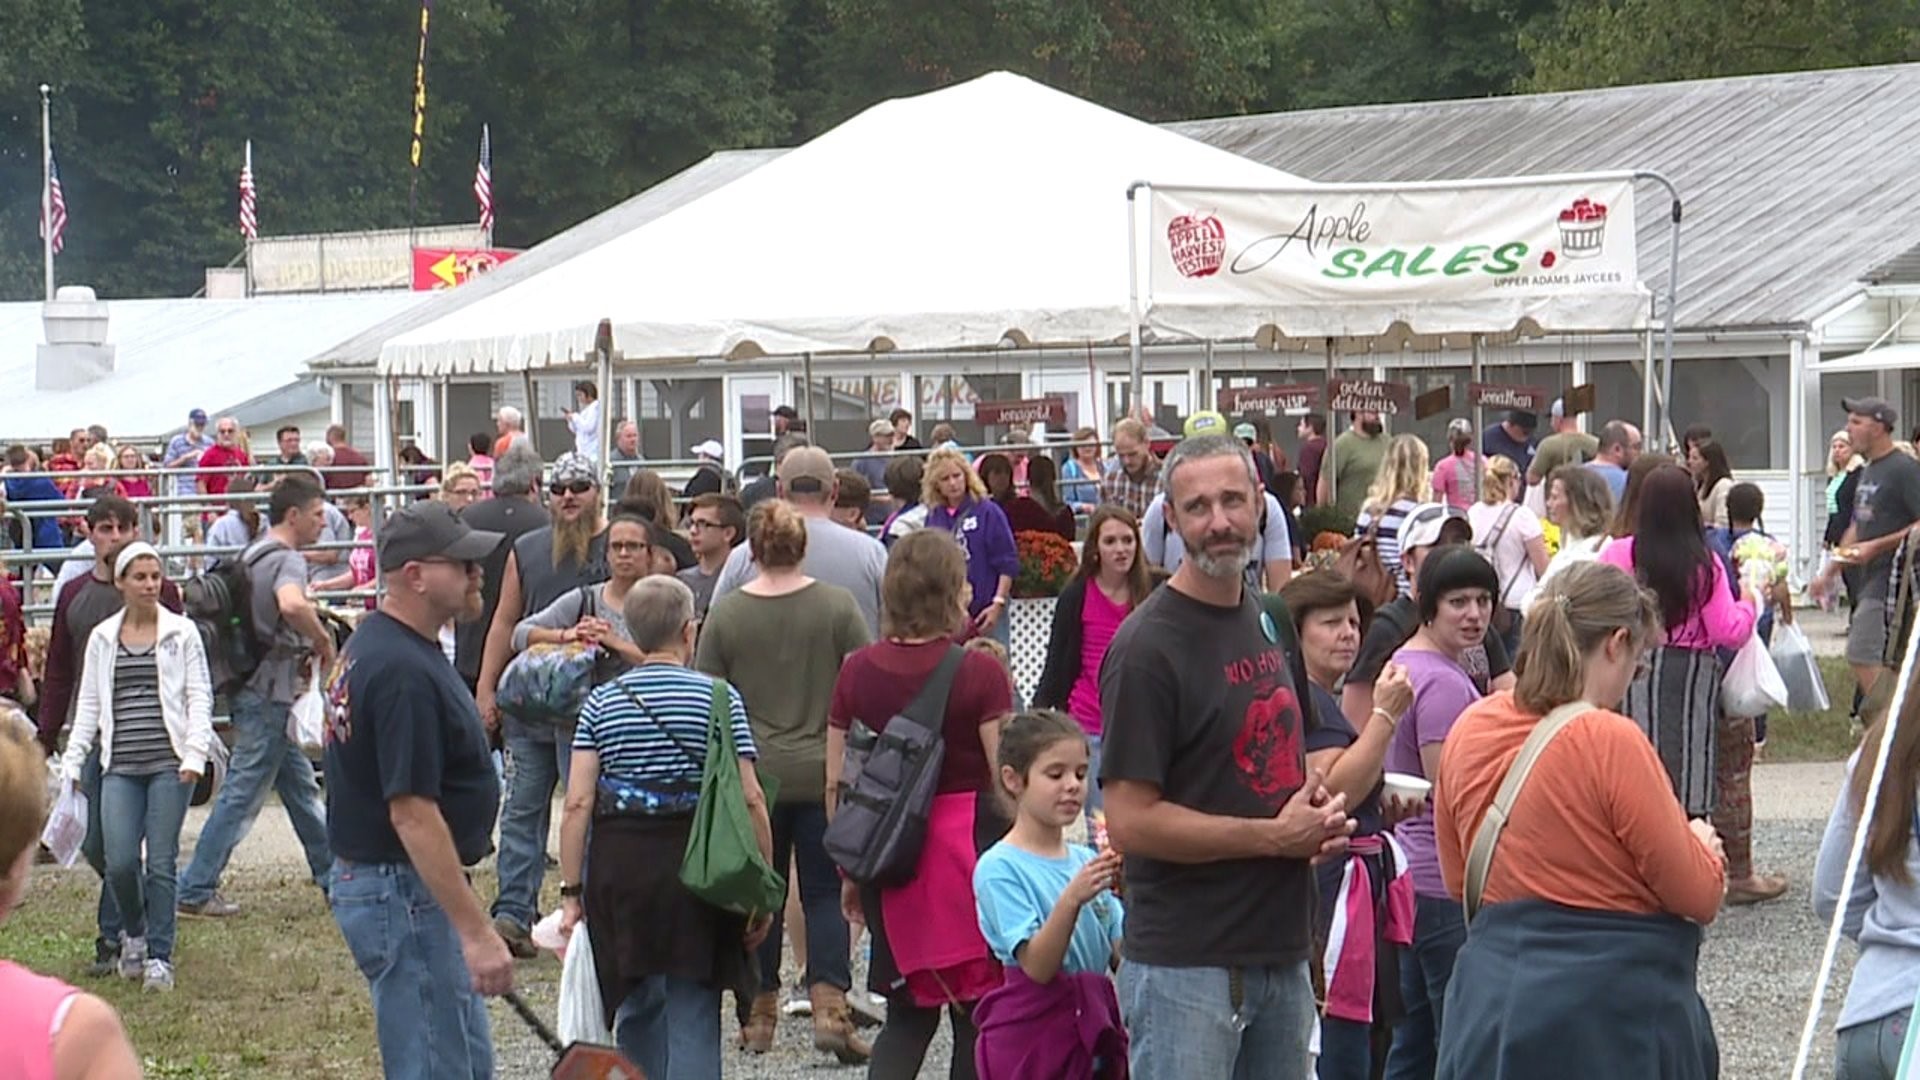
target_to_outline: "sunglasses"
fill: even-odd
[[[442,565],[461,568],[469,574],[483,567],[480,562],[472,560],[461,560],[442,557],[435,557],[418,560],[421,564],[434,565]]]
[[[653,545],[643,542],[609,542],[608,549],[615,554],[632,554],[650,549]]]
[[[584,494],[592,490],[593,485],[590,481],[582,480],[575,480],[569,482],[552,484],[549,489],[551,494],[555,496],[560,496],[569,494],[578,495]]]

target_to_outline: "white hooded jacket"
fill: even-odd
[[[205,774],[213,742],[211,681],[203,643],[193,620],[162,607],[159,611],[155,652],[163,717],[174,753],[183,771]],[[98,742],[103,770],[111,767],[114,724],[112,705],[117,646],[125,615],[124,608],[98,626],[88,640],[83,677],[79,683],[73,728],[62,759],[62,773],[78,781],[86,757]]]

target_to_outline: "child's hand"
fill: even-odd
[[[1077,872],[1062,896],[1062,900],[1072,903],[1076,907],[1084,907],[1112,888],[1121,871],[1122,857],[1118,852],[1108,850],[1098,855],[1087,863]]]

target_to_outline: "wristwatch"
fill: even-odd
[[[579,884],[570,885],[562,884],[559,890],[559,895],[564,899],[570,899],[581,898],[583,895],[583,885]]]
[[[1005,596],[996,595],[991,602],[991,605],[1003,607],[1008,603],[1008,598]]]

